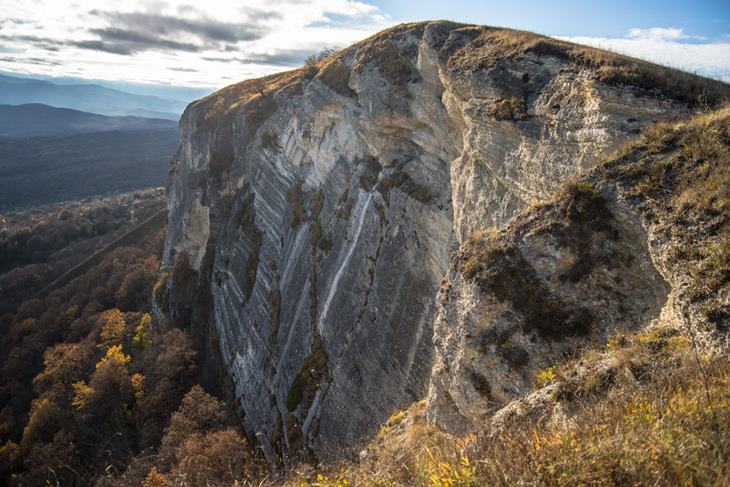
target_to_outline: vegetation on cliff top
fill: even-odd
[[[513,29],[463,24],[441,21],[402,24],[389,28],[340,51],[329,49],[321,56],[312,58],[304,67],[231,85],[197,102],[192,106],[203,106],[203,118],[206,124],[231,113],[239,107],[259,103],[268,96],[287,90],[300,91],[302,82],[313,78],[318,79],[343,96],[357,96],[349,85],[350,73],[363,70],[370,63],[379,67],[383,76],[391,82],[394,90],[412,81],[417,50],[414,46],[402,48],[403,40],[410,36],[422,37],[427,26],[440,32],[437,36],[442,41],[439,56],[451,70],[470,71],[491,68],[501,63],[531,54],[556,58],[593,71],[597,80],[607,84],[632,86],[654,95],[659,94],[695,106],[718,107],[730,98],[730,84],[616,53]],[[506,100],[498,110],[514,119],[524,118],[523,110],[512,100]]]

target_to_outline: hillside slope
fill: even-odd
[[[11,208],[52,203],[144,188],[163,186],[169,166],[169,161],[179,141],[178,128],[131,131],[115,131],[55,136],[13,137],[0,137],[0,210],[5,211]]]
[[[544,235],[523,249],[516,236],[484,251],[507,260],[493,268],[472,267],[460,278],[450,266],[450,251],[466,252],[529,205],[548,201],[557,188],[654,124],[689,116],[699,105],[716,105],[728,97],[727,85],[639,61],[522,32],[441,22],[400,25],[352,46],[316,65],[231,86],[189,106],[181,120],[182,142],[173,162],[169,191],[169,227],[165,249],[160,296],[170,319],[208,328],[234,384],[246,431],[257,439],[270,462],[288,462],[301,455],[329,459],[356,452],[391,414],[429,395],[429,419],[454,431],[469,431],[489,411],[529,391],[518,364],[541,367],[562,352],[605,341],[609,331],[642,327],[659,316],[674,289],[646,246],[645,230],[637,213],[601,203],[595,209],[578,188],[577,201],[598,212],[599,230],[609,242],[581,248],[594,220],[579,215],[568,240]],[[619,262],[604,275],[581,281],[595,260]],[[471,333],[477,321],[497,330],[483,344]],[[600,285],[611,287],[618,299],[606,308]],[[477,288],[470,280],[495,275],[500,281]],[[578,242],[570,257],[553,254],[574,241]],[[523,275],[527,262],[538,270]],[[482,308],[489,314],[476,320]]]
[[[116,130],[123,131],[175,128],[177,124],[171,120],[155,118],[134,117],[130,116],[122,117],[112,117],[70,109],[58,108],[40,104],[25,104],[23,105],[0,105],[0,136],[62,135],[77,133],[99,132]]]

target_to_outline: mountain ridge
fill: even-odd
[[[50,81],[0,75],[0,104],[9,104],[16,105],[30,103],[39,103],[60,108],[67,108],[110,116],[123,116],[130,115],[163,118],[177,120],[179,114],[184,110],[186,103],[178,101],[169,100],[155,96],[130,94],[122,91],[93,84],[56,84]]]
[[[35,103],[19,105],[0,105],[0,136],[62,135],[75,133],[113,131],[126,131],[143,130],[176,127],[176,123],[170,120],[130,116],[106,116],[72,109],[52,107],[48,105]]]

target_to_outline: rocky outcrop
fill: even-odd
[[[439,359],[434,367],[429,398],[429,415],[450,432],[464,434],[487,422],[495,410],[531,392],[537,372],[578,354],[585,347],[605,344],[608,337],[617,332],[639,329],[658,317],[671,288],[654,265],[639,213],[606,197],[588,182],[567,187],[560,201],[533,208],[499,230],[473,234],[453,259],[452,273],[444,281],[439,297],[435,325],[435,343]]]
[[[730,131],[730,112],[727,108],[653,131],[564,188],[547,202],[526,208],[501,228],[473,233],[452,256],[449,275],[441,283],[434,328],[436,355],[429,394],[428,416],[452,434],[487,430],[493,435],[515,418],[567,420],[562,399],[601,392],[610,385],[622,363],[609,352],[625,337],[640,329],[646,343],[681,337],[707,357],[728,353],[730,265],[727,156],[727,135]],[[568,363],[574,363],[571,373],[554,382],[553,369]],[[541,384],[541,375],[550,385]]]
[[[197,277],[197,293],[211,296],[206,313],[193,309],[173,277],[168,280],[171,313],[179,319],[208,320],[217,338],[222,360],[233,381],[244,424],[272,461],[304,450],[326,459],[353,452],[391,413],[426,395],[435,363],[430,410],[436,420],[463,430],[483,409],[461,407],[466,403],[486,404],[520,394],[525,380],[517,369],[471,364],[473,346],[485,346],[489,360],[541,363],[581,341],[601,338],[611,326],[611,316],[619,306],[636,326],[658,313],[668,290],[646,250],[646,237],[635,215],[609,204],[604,210],[612,216],[600,232],[603,243],[579,221],[568,243],[547,232],[529,232],[502,243],[511,263],[500,271],[506,288],[481,290],[449,269],[449,252],[474,241],[473,232],[507,223],[522,207],[545,200],[556,188],[650,125],[689,113],[685,101],[605,78],[607,61],[596,61],[596,52],[513,31],[438,22],[398,26],[344,50],[317,65],[231,86],[189,106],[181,121],[182,143],[172,163],[169,187],[169,228],[164,257],[166,271],[185,261]],[[581,266],[594,259],[619,259],[595,277],[584,278]],[[524,302],[549,305],[549,322],[524,310]],[[533,297],[520,286],[529,282],[538,296],[546,286],[558,286],[549,295]],[[615,283],[614,295],[602,294],[600,279]],[[525,259],[532,262],[530,275],[517,275]],[[494,387],[510,383],[513,391]],[[466,369],[472,381],[461,380]]]

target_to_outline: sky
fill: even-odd
[[[608,49],[725,80],[730,82],[730,1],[626,1],[596,2],[564,0],[435,1],[425,0],[414,2],[379,0],[209,0],[193,2],[189,0],[0,0],[0,71],[41,77],[65,77],[156,85],[215,88],[245,79],[301,65],[306,56],[328,46],[343,47],[394,24],[418,20],[441,19],[522,29]]]

